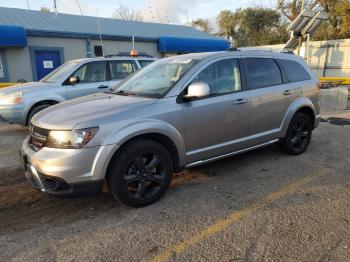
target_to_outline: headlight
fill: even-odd
[[[91,127],[93,128],[88,128],[84,129],[69,131],[50,131],[49,137],[48,137],[46,145],[48,147],[55,148],[70,149],[74,149],[83,148],[96,134],[99,128],[97,127]]]
[[[3,105],[7,105],[18,104],[22,103],[22,99],[23,93],[21,92],[14,92],[16,93],[12,93],[5,95],[0,95],[0,104]]]

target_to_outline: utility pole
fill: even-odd
[[[54,0],[54,8],[56,15],[57,13],[57,5],[56,0]]]
[[[76,0],[76,2],[80,11],[81,15],[84,16],[83,13],[79,0]]]
[[[30,0],[26,0],[27,5],[27,9],[30,10],[29,1]]]

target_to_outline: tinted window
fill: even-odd
[[[123,79],[127,77],[136,71],[134,63],[131,61],[110,61],[109,63],[110,73],[110,77],[112,80],[119,79]]]
[[[151,63],[155,61],[150,60],[139,60],[139,62],[142,68],[150,64]]]
[[[286,76],[289,82],[295,82],[309,80],[310,78],[309,74],[307,72],[303,67],[303,66],[298,63],[299,62],[288,60],[278,60],[279,64],[281,65]]]
[[[281,75],[280,70],[277,64],[273,59],[265,58],[249,58],[245,59],[247,67],[247,80],[249,89],[254,89],[282,84],[282,79]]]
[[[214,95],[235,92],[241,90],[241,84],[239,67],[237,59],[225,59],[227,60],[222,60],[214,63],[210,65],[196,76],[192,82],[192,83],[197,82],[204,82],[208,84],[210,88],[211,94]]]
[[[80,83],[86,83],[97,82],[106,81],[106,63],[104,62],[94,62],[92,63],[88,63],[79,68],[72,76],[74,76],[79,77],[80,81]]]

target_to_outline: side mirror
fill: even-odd
[[[184,95],[184,98],[188,100],[210,96],[210,88],[208,84],[203,82],[197,82],[189,85],[187,89],[187,94]]]
[[[72,85],[73,85],[80,82],[80,81],[79,77],[75,76],[71,76],[69,79],[69,84]]]

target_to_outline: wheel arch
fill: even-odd
[[[162,145],[170,154],[172,158],[174,170],[175,172],[180,171],[183,165],[181,162],[181,158],[180,153],[175,143],[170,137],[159,132],[147,132],[130,137],[121,144],[113,153],[109,160],[106,170],[105,174],[105,178],[108,178],[109,171],[113,162],[113,161],[122,151],[125,146],[129,143],[138,139],[148,139],[156,142]]]
[[[295,114],[299,112],[303,112],[309,116],[312,122],[314,129],[316,118],[316,111],[314,106],[312,102],[309,98],[305,97],[301,97],[297,99],[290,105],[290,106],[284,118],[281,129],[281,137],[284,137],[286,134],[290,123]]]
[[[28,122],[30,113],[38,106],[43,105],[49,105],[51,106],[59,103],[61,102],[54,99],[43,99],[45,100],[41,100],[34,103],[30,106],[25,115],[25,125],[26,125],[30,124]]]

